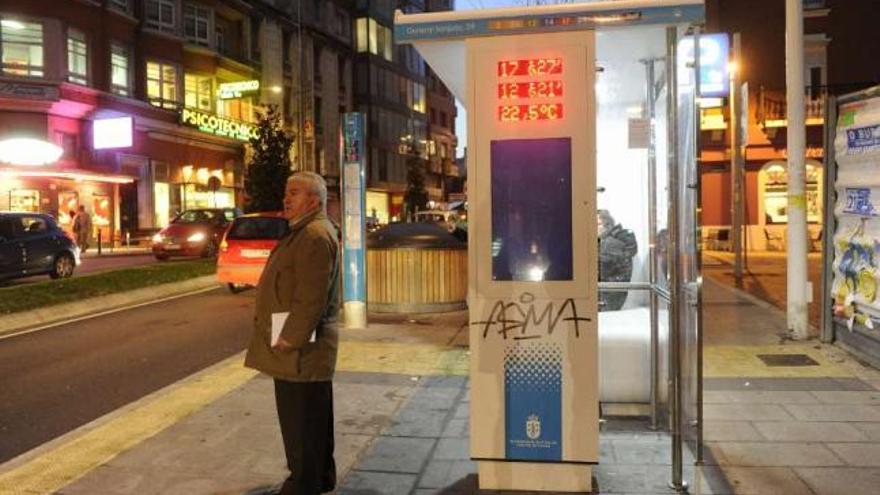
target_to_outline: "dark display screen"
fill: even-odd
[[[547,138],[491,141],[492,254],[492,279],[498,281],[559,281],[572,280],[573,269],[571,200],[572,196],[571,167],[571,138]]]

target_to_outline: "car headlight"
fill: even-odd
[[[161,233],[157,233],[152,237],[152,241],[156,243],[160,243],[163,241],[163,237]]]
[[[195,243],[204,241],[206,237],[205,233],[201,232],[197,232],[187,237],[187,241],[191,243]]]

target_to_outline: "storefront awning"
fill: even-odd
[[[132,183],[137,178],[129,176],[113,174],[101,174],[81,171],[69,170],[48,170],[44,169],[36,170],[27,170],[8,168],[0,168],[0,177],[19,178],[50,178],[80,181],[88,181],[110,183],[123,184]]]

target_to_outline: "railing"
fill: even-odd
[[[767,127],[769,123],[787,121],[787,107],[785,90],[768,90],[761,86],[758,91],[758,104],[756,110],[756,119],[762,126]],[[807,87],[805,93],[805,120],[814,122],[823,120],[825,113],[825,103],[827,92],[827,86]]]

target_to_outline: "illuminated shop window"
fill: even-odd
[[[252,98],[248,97],[225,100],[217,100],[217,111],[218,115],[229,119],[247,122],[255,122],[254,116]]]
[[[359,18],[356,22],[357,51],[359,53],[368,52],[368,25],[367,18]]]
[[[213,91],[213,81],[211,77],[202,76],[191,74],[185,74],[185,106],[207,111],[212,111]]]
[[[788,220],[787,211],[788,199],[787,195],[788,173],[784,162],[775,162],[765,165],[760,172],[759,185],[761,189],[765,224],[786,224]],[[805,188],[807,221],[811,223],[817,223],[821,221],[821,196],[822,192],[821,183],[821,167],[808,163],[806,167],[806,181]]]
[[[177,87],[178,72],[176,66],[172,64],[166,64],[158,62],[147,62],[147,96],[150,103],[155,106],[170,109],[176,109],[179,105],[179,99]]]
[[[43,77],[43,24],[25,22],[4,18],[0,22],[0,51],[2,51],[2,67],[4,73],[23,76]]]
[[[147,27],[166,32],[175,33],[176,29],[175,20],[175,12],[176,8],[174,0],[146,0],[145,5],[145,19]]]
[[[129,50],[125,46],[114,43],[111,46],[111,89],[113,93],[124,96],[130,96],[131,92],[131,84],[129,59]]]
[[[168,182],[155,182],[153,187],[154,197],[154,222],[156,227],[163,228],[169,224],[170,220],[170,212],[171,208],[170,199],[170,188]]]
[[[67,40],[68,62],[68,81],[84,85],[88,84],[88,48],[85,34],[78,30],[69,27]]]
[[[188,41],[205,46],[211,46],[210,34],[212,30],[211,27],[213,23],[213,10],[189,3],[185,3],[184,8],[183,19],[184,33]]]
[[[29,212],[34,213],[39,212],[40,198],[40,193],[38,190],[28,189],[17,189],[9,191],[9,200],[10,210],[16,212]]]

